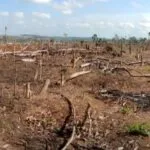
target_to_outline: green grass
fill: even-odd
[[[143,71],[145,71],[150,72],[150,66],[143,66]]]
[[[127,127],[127,132],[132,135],[139,135],[146,136],[150,136],[150,124],[146,123],[137,123],[129,125]]]
[[[125,106],[121,108],[120,111],[122,114],[129,114],[132,110],[130,107],[126,106]]]

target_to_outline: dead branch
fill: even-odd
[[[128,73],[130,75],[128,76],[135,77],[139,77],[150,78],[150,74],[139,75],[135,75],[131,74],[129,70],[127,68],[123,67],[114,67],[116,68],[112,68],[111,71],[112,73],[120,71],[124,71]]]
[[[89,107],[88,113],[89,125],[89,131],[88,136],[91,136],[92,134],[92,122],[91,113],[91,109]]]
[[[80,126],[81,131],[88,117],[88,113],[90,108],[91,107],[89,103],[88,103],[87,107],[84,114],[85,114],[83,119],[80,125]]]
[[[76,136],[76,129],[75,120],[76,114],[75,109],[72,103],[71,103],[72,107],[73,117],[73,124],[74,122],[73,127],[72,134],[71,135],[67,142],[61,150],[66,150],[68,147],[74,140]],[[68,101],[72,102],[70,100]]]
[[[83,65],[82,63],[80,67],[82,68],[87,67],[92,65],[92,63],[84,63]]]
[[[54,94],[60,95],[67,104],[68,104],[69,112],[66,118],[65,119],[65,120],[62,127],[61,128],[59,132],[61,134],[62,134],[66,126],[69,121],[69,120],[73,113],[73,107],[71,102],[69,98],[68,98],[62,94],[54,92],[56,93]]]
[[[71,143],[72,143],[75,138],[76,131],[76,127],[74,126],[73,125],[73,130],[71,136],[66,144],[61,150],[66,150]]]

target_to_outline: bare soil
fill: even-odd
[[[127,131],[126,126],[136,123],[145,123],[150,124],[150,111],[149,107],[145,109],[137,105],[137,103],[126,99],[122,100],[109,98],[104,98],[100,96],[100,92],[103,88],[107,89],[118,90],[125,92],[134,92],[138,93],[145,92],[150,93],[150,78],[138,77],[132,77],[125,72],[109,73],[105,73],[97,67],[93,66],[85,68],[85,70],[92,70],[92,72],[88,74],[70,80],[61,87],[61,77],[62,69],[66,69],[65,76],[67,78],[73,73],[84,70],[79,66],[88,60],[92,61],[98,57],[102,57],[110,59],[113,61],[115,60],[127,62],[136,62],[135,55],[137,51],[133,51],[132,56],[127,52],[121,56],[115,56],[103,46],[89,50],[83,50],[80,52],[81,47],[77,47],[76,50],[61,52],[61,49],[67,47],[50,43],[53,45],[48,47],[49,53],[35,57],[37,61],[33,62],[23,62],[19,56],[15,56],[12,54],[0,57],[0,140],[0,150],[58,150],[62,148],[68,140],[72,133],[74,120],[76,123],[76,137],[68,147],[67,150],[150,150],[150,137],[139,135],[130,135]],[[150,68],[149,64],[144,64],[142,67],[139,63],[135,65],[125,66],[134,74],[150,74]],[[50,83],[46,97],[40,97],[39,94],[44,84],[46,79],[50,79]],[[34,80],[36,69],[39,68],[39,60],[42,59],[42,78],[35,81]],[[26,98],[26,92],[25,94],[26,84],[30,82],[32,94],[30,98]],[[32,44],[25,50],[32,51],[41,48],[38,44]],[[74,69],[71,62],[74,56],[77,57],[81,56],[82,59],[78,61]],[[143,51],[143,58],[146,62],[150,55],[150,51]],[[75,121],[71,111],[71,107],[66,98],[70,101],[75,110]],[[130,111],[126,113],[122,113],[121,110],[124,106],[130,107]],[[90,107],[90,115],[91,119],[88,118],[88,107]],[[13,46],[5,50],[9,51],[13,51]],[[71,42],[70,46],[76,45]],[[18,50],[22,47],[18,45]],[[113,67],[117,65],[112,65]]]

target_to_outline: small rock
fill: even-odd
[[[106,118],[104,116],[100,116],[98,117],[100,120],[104,120]]]
[[[118,147],[118,150],[124,150],[124,147]]]
[[[105,136],[107,136],[110,132],[111,131],[107,129],[105,132]]]
[[[10,145],[9,144],[6,144],[2,146],[4,147],[2,148],[7,149]]]
[[[134,142],[134,140],[132,140],[128,142],[130,143],[128,144],[133,144]]]

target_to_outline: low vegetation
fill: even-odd
[[[132,124],[127,127],[127,131],[129,134],[136,135],[150,136],[150,124],[146,123],[134,123],[136,124]]]

